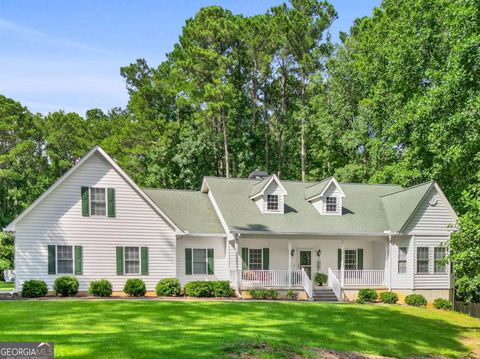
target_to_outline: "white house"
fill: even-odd
[[[445,247],[457,218],[453,209],[437,184],[430,182],[405,189],[396,185],[340,183],[333,177],[316,183],[280,180],[274,175],[248,179],[205,177],[200,191],[141,189],[127,175],[100,147],[96,147],[80,161],[12,222],[4,230],[15,233],[16,290],[20,291],[23,281],[30,279],[42,279],[51,289],[55,279],[62,275],[75,275],[80,282],[80,291],[87,291],[90,281],[102,278],[110,280],[115,291],[121,291],[127,278],[143,278],[149,291],[153,291],[157,282],[165,277],[178,277],[182,284],[194,280],[229,280],[240,295],[250,288],[293,289],[305,293],[309,298],[354,299],[359,288],[369,287],[381,290],[392,290],[402,295],[417,292],[430,298],[448,297],[452,286],[450,267],[442,261],[446,254]],[[311,281],[317,272],[328,274],[328,286],[320,290]]]

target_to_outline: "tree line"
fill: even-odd
[[[245,17],[218,6],[206,7],[186,22],[178,41],[162,63],[153,66],[142,59],[119,69],[130,95],[126,109],[113,109],[106,113],[94,108],[83,117],[73,113],[56,112],[46,115],[34,114],[14,100],[0,96],[0,225],[4,226],[96,144],[100,144],[140,186],[196,189],[204,175],[243,177],[256,168],[279,174],[280,178],[315,181],[333,175],[342,181],[373,183],[394,183],[409,186],[433,179],[438,181],[460,216],[460,228],[450,246],[461,254],[454,258],[462,295],[480,301],[480,235],[480,95],[480,2],[476,0],[386,0],[367,17],[356,19],[349,32],[340,34],[340,43],[333,43],[328,29],[338,16],[329,2],[313,0],[292,0],[258,15]]]

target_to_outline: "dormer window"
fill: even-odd
[[[337,211],[337,197],[326,197],[326,212],[329,213],[336,213]]]
[[[267,210],[270,211],[277,211],[279,210],[279,206],[278,195],[267,195]]]

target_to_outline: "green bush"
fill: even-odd
[[[410,294],[412,295],[407,295],[405,298],[405,302],[407,305],[419,307],[424,307],[427,305],[427,301],[423,295],[417,294]]]
[[[211,281],[193,281],[187,283],[184,288],[185,295],[191,297],[212,297],[213,295],[213,286]]]
[[[365,289],[360,289],[358,293],[358,297],[357,302],[360,303],[370,302],[374,302],[377,300],[378,296],[375,290],[368,288],[363,288]]]
[[[231,297],[232,295],[232,290],[230,286],[230,282],[228,281],[212,281],[213,293],[214,297]]]
[[[180,282],[178,279],[174,278],[165,278],[161,280],[157,284],[156,288],[156,292],[157,296],[179,296],[180,294],[181,287]]]
[[[46,283],[44,281],[38,280],[28,280],[23,283],[21,293],[22,297],[29,298],[34,298],[46,296],[48,292],[48,288]]]
[[[250,290],[249,293],[252,299],[272,299],[274,300],[278,298],[278,291],[272,289],[270,290]]]
[[[106,279],[102,279],[100,280],[94,281],[90,283],[89,290],[89,294],[94,296],[101,297],[108,297],[112,295],[112,287],[111,283],[107,280]]]
[[[384,292],[380,293],[380,299],[382,303],[390,304],[394,304],[398,302],[398,297],[397,293],[393,292]]]
[[[297,300],[298,296],[298,293],[297,293],[290,289],[289,291],[288,289],[287,296],[286,294],[288,300]]]
[[[322,273],[316,273],[314,280],[317,284],[317,285],[322,286],[322,285],[327,283],[328,279],[328,276],[326,274]]]
[[[74,296],[78,294],[79,283],[77,279],[75,277],[69,276],[61,276],[63,277],[59,277],[55,280],[53,288],[56,294],[65,297],[70,296]]]
[[[452,302],[449,300],[442,298],[437,298],[433,301],[433,305],[435,309],[446,310],[452,310],[453,308]]]
[[[140,279],[128,279],[125,284],[124,288],[124,292],[128,295],[137,297],[144,296],[146,292],[146,287],[144,281]]]

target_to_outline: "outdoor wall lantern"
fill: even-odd
[[[295,251],[293,248],[291,251],[291,256],[293,257],[295,253]]]
[[[317,253],[317,257],[320,257],[321,253],[321,251],[319,248],[316,253]]]

